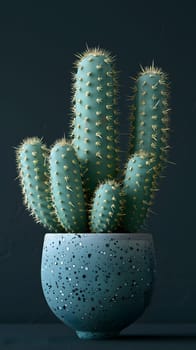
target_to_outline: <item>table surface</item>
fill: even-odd
[[[135,324],[123,331],[121,337],[117,339],[107,340],[82,340],[78,339],[73,331],[62,324],[0,324],[0,350],[8,349],[19,350],[34,350],[52,350],[73,350],[77,349],[94,350],[98,349],[105,350],[125,349],[144,350],[160,350],[165,349],[170,350],[181,349],[185,350],[196,349],[196,324],[180,324],[176,325],[172,324]]]

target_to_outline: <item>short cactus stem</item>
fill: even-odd
[[[42,143],[42,140],[36,137],[37,138],[29,138],[23,141],[17,150],[17,163],[19,172],[20,182],[22,187],[22,191],[24,196],[24,200],[25,204],[30,211],[32,216],[35,218],[36,222],[40,223],[51,231],[56,232],[62,231],[62,227],[59,223],[54,210],[52,203],[49,181],[48,162],[48,150],[46,146]]]
[[[122,220],[123,213],[124,207],[124,194],[121,188],[120,184],[114,181],[108,181],[99,185],[95,192],[95,194],[90,212],[90,224],[91,232],[114,232],[119,226]]]
[[[86,192],[92,194],[98,183],[115,178],[118,172],[119,166],[119,141],[118,122],[117,99],[117,75],[114,65],[114,61],[110,54],[101,50],[88,50],[85,54],[81,55],[76,64],[77,70],[74,79],[73,111],[74,117],[72,122],[73,128],[72,132],[73,144],[82,168],[82,173],[85,186]]]
[[[87,229],[87,221],[83,190],[79,163],[74,149],[72,145],[64,139],[63,139],[56,142],[54,146],[52,147],[49,159],[50,169],[50,173],[52,197],[57,216],[61,224],[64,228],[66,232],[85,232]]]
[[[155,193],[158,191],[157,184],[157,173],[155,164],[154,159],[149,156],[149,154],[143,152],[139,152],[141,153],[134,154],[129,160],[126,167],[124,183],[125,201],[125,206],[124,227],[126,232],[139,232],[142,226],[145,222],[151,206],[152,206]]]

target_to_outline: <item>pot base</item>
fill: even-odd
[[[108,332],[99,332],[83,331],[76,331],[77,336],[81,339],[87,339],[91,340],[95,339],[109,339],[116,338],[118,337],[120,333],[116,331],[115,333],[114,331]]]

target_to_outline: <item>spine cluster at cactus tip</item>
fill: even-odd
[[[17,164],[25,205],[35,219],[50,231],[55,232],[79,233],[86,232],[100,233],[105,232],[139,232],[144,226],[151,210],[162,172],[168,162],[169,114],[168,96],[169,92],[167,75],[153,64],[149,67],[143,68],[133,80],[134,81],[130,119],[130,138],[127,163],[121,173],[120,167],[118,91],[118,76],[115,65],[115,61],[109,52],[99,49],[89,49],[79,56],[76,63],[73,84],[71,135],[69,141],[64,138],[57,140],[50,150],[43,144],[42,139],[35,137],[25,139],[17,149]]]

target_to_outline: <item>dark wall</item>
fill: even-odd
[[[153,210],[159,214],[152,216],[149,223],[149,231],[153,233],[155,242],[157,259],[157,282],[152,303],[142,319],[146,322],[196,322],[196,269],[195,190],[195,158],[196,102],[196,30],[194,1],[176,2],[122,1],[118,2],[100,1],[83,2],[63,1],[33,2],[8,1],[0,4],[0,114],[1,172],[0,193],[1,197],[0,272],[1,279],[0,298],[0,322],[35,322],[55,320],[48,309],[42,294],[40,284],[40,262],[44,229],[33,222],[24,208],[16,175],[14,147],[26,136],[44,136],[45,141],[50,145],[55,139],[68,134],[70,98],[71,71],[75,53],[83,51],[87,43],[89,47],[100,46],[109,50],[118,57],[118,66],[120,70],[121,96],[121,132],[126,134],[128,125],[128,112],[131,81],[130,77],[137,73],[140,63],[145,66],[151,64],[152,59],[169,74],[171,81],[171,125],[172,129],[170,158],[176,165],[169,165],[164,177]],[[121,136],[122,146],[126,150],[127,136]]]

